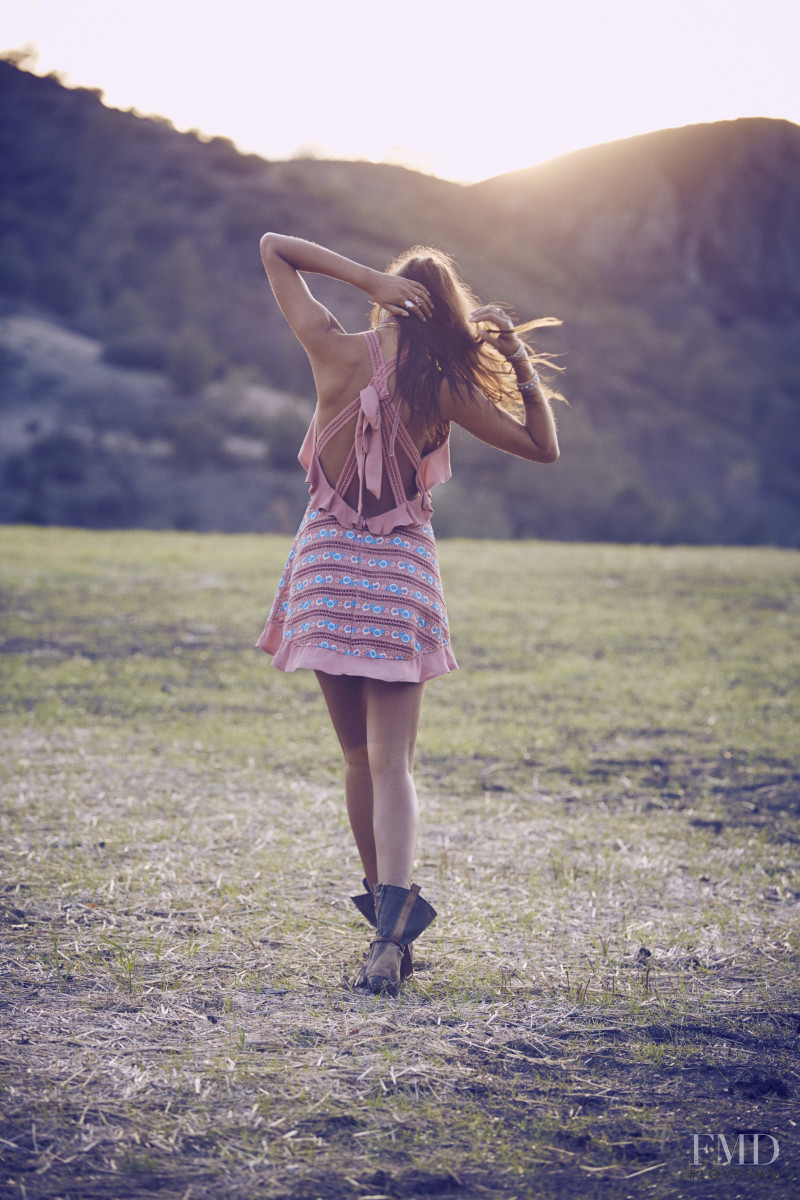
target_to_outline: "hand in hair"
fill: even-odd
[[[475,309],[471,314],[471,320],[482,327],[478,329],[478,335],[482,340],[496,349],[503,357],[507,358],[519,348],[521,342],[515,331],[514,325],[508,314],[500,307],[493,305],[487,305]]]
[[[370,280],[369,296],[380,308],[394,316],[407,317],[413,314],[424,322],[431,315],[433,308],[428,290],[424,285],[398,275],[376,272],[374,278]]]

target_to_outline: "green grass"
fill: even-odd
[[[0,531],[0,585],[3,607],[0,857],[2,933],[0,1195],[68,1200],[149,1195],[172,1198],[408,1196],[677,1197],[713,1186],[786,1198],[797,1194],[797,1062],[800,767],[797,757],[800,559],[786,551],[445,541],[439,549],[460,672],[428,686],[417,768],[424,821],[416,877],[441,915],[418,945],[419,973],[395,1002],[349,990],[368,934],[347,898],[361,878],[344,813],[337,748],[312,675],[282,676],[253,648],[288,548],[286,539],[7,528]],[[771,1132],[782,1146],[772,1180],[704,1183],[689,1178],[693,1133]]]

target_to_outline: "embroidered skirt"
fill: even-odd
[[[273,656],[274,665],[285,672],[303,668],[403,682],[422,682],[458,668],[450,646],[448,623],[433,529],[429,524],[399,527],[383,535],[345,527],[328,511],[309,508],[297,532],[267,623],[256,645]]]

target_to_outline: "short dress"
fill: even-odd
[[[394,681],[423,682],[458,668],[450,644],[448,622],[432,526],[430,488],[450,478],[449,439],[422,457],[404,425],[388,390],[388,380],[395,368],[396,356],[384,360],[378,333],[366,331],[373,374],[365,389],[317,435],[315,413],[298,457],[306,469],[311,499],[296,535],[267,623],[256,645],[273,656],[273,665],[286,673],[301,668]],[[356,417],[353,444],[335,486],[325,477],[319,456],[331,438]],[[364,489],[380,500],[386,474],[395,506],[377,515],[363,516]],[[407,498],[397,458],[399,450],[414,466],[417,495]],[[358,509],[353,509],[343,497],[357,475],[359,484]]]

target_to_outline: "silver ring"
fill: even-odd
[[[415,302],[412,300],[408,300],[408,299],[404,301],[404,303],[405,307],[409,308],[413,308],[415,306]]]

